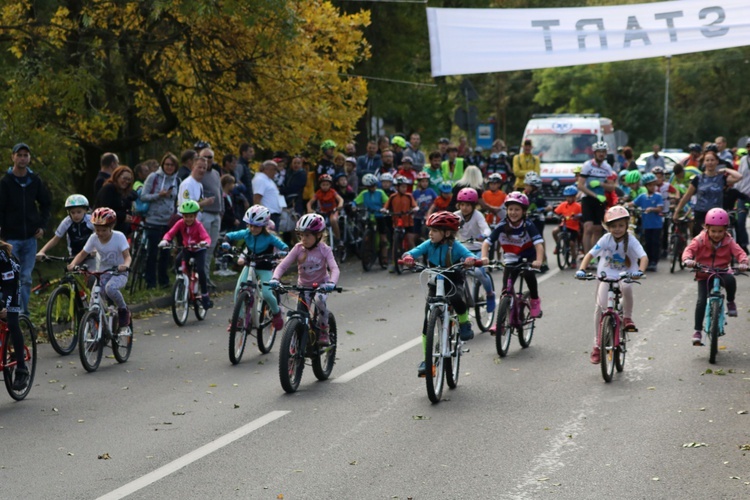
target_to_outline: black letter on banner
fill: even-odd
[[[726,18],[725,12],[723,8],[719,6],[715,6],[702,9],[699,14],[699,19],[706,19],[711,14],[717,14],[717,19],[705,26],[710,26],[722,23]],[[709,38],[723,36],[727,34],[729,30],[729,27],[720,27],[710,28],[706,27],[701,29],[703,36]]]
[[[674,12],[659,13],[655,14],[655,19],[658,20],[665,19],[666,21],[670,37],[670,42],[678,42],[677,33],[674,24],[674,19],[680,17],[684,15],[682,11],[672,11]]]
[[[643,41],[644,45],[650,45],[651,43],[649,38],[646,32],[642,28],[638,22],[636,16],[630,16],[629,15],[624,39],[624,47],[630,47],[633,40],[640,39]]]
[[[542,27],[544,31],[545,49],[548,53],[553,51],[551,36],[550,27],[555,26],[560,26],[560,20],[543,20],[541,21],[532,21],[531,23],[532,27]]]
[[[584,27],[588,25],[595,25],[600,32],[599,36],[601,48],[607,49],[607,41],[606,34],[604,31],[604,23],[602,18],[593,18],[591,19],[582,19],[576,22],[576,30],[580,32],[584,31]],[[586,50],[586,43],[585,41],[587,34],[578,34],[578,40],[579,50],[584,51]]]

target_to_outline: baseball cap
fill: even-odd
[[[13,154],[17,153],[17,152],[22,149],[26,149],[30,154],[30,147],[25,143],[17,143],[17,144],[13,146],[12,151]]]
[[[449,139],[444,137],[445,138],[441,138],[438,142],[441,144],[449,144],[450,142],[450,140]]]

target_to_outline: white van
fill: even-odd
[[[563,198],[562,193],[563,189],[574,182],[574,169],[593,157],[593,144],[599,141],[606,141],[612,154],[616,150],[615,137],[611,119],[601,117],[597,114],[534,114],[527,124],[523,136],[523,140],[531,139],[533,154],[539,156],[544,195],[549,200],[558,200]]]

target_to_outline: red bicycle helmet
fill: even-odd
[[[713,208],[708,211],[705,217],[705,226],[728,226],[730,222],[728,213],[724,209],[718,208]]]
[[[328,174],[323,174],[319,176],[318,180],[318,184],[320,184],[324,182],[327,182],[332,183],[333,181],[332,177]]]
[[[416,178],[417,180],[424,179],[430,179],[430,177],[428,173],[424,171],[419,171],[421,172],[417,173]]]
[[[458,192],[457,199],[458,202],[465,202],[474,204],[478,203],[478,194],[476,190],[472,188],[463,188]]]
[[[107,226],[115,224],[117,220],[117,216],[114,210],[110,208],[105,207],[101,207],[94,210],[91,217],[91,224],[96,225]]]
[[[460,223],[459,217],[454,213],[446,211],[439,211],[441,212],[436,212],[429,216],[425,225],[429,228],[448,229],[446,230],[458,231]]]

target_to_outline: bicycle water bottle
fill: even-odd
[[[441,274],[437,276],[436,287],[436,296],[441,296],[439,297],[445,296],[445,285],[444,278]]]
[[[193,285],[193,292],[196,296],[199,295],[200,295],[199,284],[198,280],[196,280]]]

